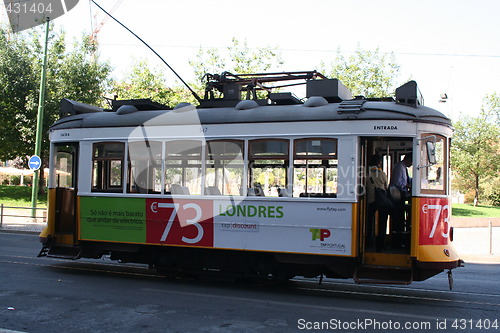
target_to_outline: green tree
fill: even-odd
[[[463,118],[454,124],[455,130],[454,138],[452,142],[452,169],[456,178],[456,182],[458,189],[464,192],[474,189],[474,203],[476,207],[483,198],[481,187],[482,183],[489,177],[498,177],[500,168],[500,146],[499,142],[500,132],[500,126],[490,121],[492,112],[491,105],[491,99],[487,96],[482,110],[479,116],[474,118],[470,117]]]
[[[79,40],[74,42],[71,51],[65,52],[65,46],[61,45],[61,55],[54,54],[54,67],[50,68],[51,72],[52,78],[57,83],[53,85],[54,88],[52,93],[56,102],[60,101],[61,96],[67,98],[75,100],[79,102],[101,106],[104,106],[105,102],[104,95],[111,90],[111,83],[110,74],[112,69],[109,63],[99,61],[98,44],[94,41],[92,41],[90,36],[83,34]],[[60,42],[65,43],[64,38]]]
[[[148,98],[156,102],[172,106],[176,99],[174,91],[165,84],[166,79],[162,71],[158,69],[150,70],[147,59],[142,59],[138,60],[135,60],[129,73],[125,77],[123,81],[115,83],[114,90],[119,99],[137,99]]]
[[[26,155],[25,142],[27,133],[24,121],[26,117],[26,113],[33,107],[34,99],[34,93],[37,88],[36,81],[36,75],[30,48],[24,38],[20,38],[18,34],[9,34],[7,30],[0,28],[0,111],[2,122],[2,127],[0,133],[0,159],[13,159],[18,156]]]
[[[44,36],[43,27],[33,29],[27,33],[9,34],[6,29],[0,28],[0,100],[0,110],[2,117],[2,130],[0,136],[0,159],[12,159],[18,156],[28,156],[34,153],[40,77],[43,52],[43,44]],[[87,36],[83,36],[80,41],[76,41],[70,50],[66,45],[64,32],[54,32],[51,25],[51,31],[49,39],[49,48],[42,142],[42,161],[46,167],[49,147],[48,136],[49,126],[59,118],[60,100],[64,97],[91,104],[101,104],[103,96],[109,85],[109,75],[111,68],[108,64],[100,61],[94,45],[89,40]]]
[[[320,64],[321,71],[327,76],[339,79],[352,93],[354,97],[360,95],[368,98],[393,96],[396,85],[396,80],[399,75],[400,66],[396,62],[395,57],[393,53],[384,53],[378,48],[373,51],[367,50],[362,50],[359,46],[354,54],[346,58],[338,49],[335,60],[328,69],[324,63]]]
[[[496,92],[494,92],[494,93],[486,95],[486,96],[483,101],[483,109],[486,112],[488,119],[500,126],[500,94]]]
[[[244,74],[264,72],[272,68],[278,68],[284,63],[276,48],[266,47],[252,49],[248,45],[246,40],[242,42],[233,36],[230,46],[226,48],[227,54],[221,54],[218,49],[213,48],[207,49],[200,48],[197,55],[197,59],[188,61],[193,68],[196,78],[202,83],[203,78],[206,73],[210,73],[214,74],[226,71],[235,74]]]

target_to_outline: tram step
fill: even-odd
[[[81,258],[81,252],[82,252],[81,248],[70,247],[56,246],[52,246],[45,255],[48,257],[64,259],[68,259],[75,260]]]
[[[38,257],[48,256],[47,255],[47,254],[49,250],[49,248],[45,246],[43,246],[41,250],[37,256]]]
[[[356,270],[353,278],[356,283],[363,284],[396,284],[407,285],[412,282],[412,270],[405,267],[383,266],[358,266]]]

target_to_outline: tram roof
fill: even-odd
[[[393,101],[348,100],[337,103],[328,103],[320,97],[316,99],[310,98],[305,104],[287,105],[258,105],[254,100],[244,100],[232,107],[197,108],[189,105],[179,108],[163,110],[139,110],[131,105],[124,105],[116,111],[98,111],[94,108],[86,113],[79,113],[62,118],[51,126],[51,130],[77,128],[120,127],[130,127],[145,124],[150,126],[209,124],[255,123],[270,122],[274,123],[287,122],[378,120],[399,120],[440,124],[451,127],[451,120],[437,110],[420,105],[414,106],[397,103]]]

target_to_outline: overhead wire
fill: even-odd
[[[166,65],[179,79],[188,89],[198,102],[201,102],[201,98],[198,95],[182,78],[160,55],[148,44],[141,38],[126,26],[113,16],[101,7],[96,1],[92,0],[92,4],[93,3],[107,15],[124,28],[140,41],[147,47]]]

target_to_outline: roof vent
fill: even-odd
[[[328,102],[324,97],[318,96],[313,96],[309,98],[304,104],[305,107],[314,107],[323,106],[328,104]]]
[[[235,109],[240,110],[246,110],[255,108],[259,106],[259,104],[254,100],[243,100],[239,102],[238,103],[235,107]]]
[[[191,104],[186,102],[180,102],[180,103],[176,105],[173,109],[175,111],[177,111],[181,109],[185,108],[187,109],[183,110],[181,111],[186,111],[191,109],[195,107]]]
[[[348,100],[352,98],[351,92],[337,79],[323,79],[321,80],[308,80],[306,84],[306,97],[319,96],[323,96],[329,103],[340,102],[343,100]]]
[[[352,113],[357,114],[361,111],[364,111],[363,106],[363,104],[367,101],[364,99],[354,99],[352,100],[346,101],[342,101],[339,106],[338,109],[338,114],[348,113]]]
[[[132,105],[121,105],[116,112],[117,115],[123,115],[133,113],[138,111],[138,108]]]
[[[166,110],[171,109],[167,106],[159,103],[154,102],[149,99],[131,99],[129,100],[112,100],[112,109],[113,111],[117,111],[121,106],[126,105],[130,105],[134,106],[140,111],[162,110]]]
[[[419,90],[416,82],[412,80],[401,86],[396,89],[396,102],[400,104],[404,104],[416,107],[419,105],[423,105],[423,99],[422,95]]]

